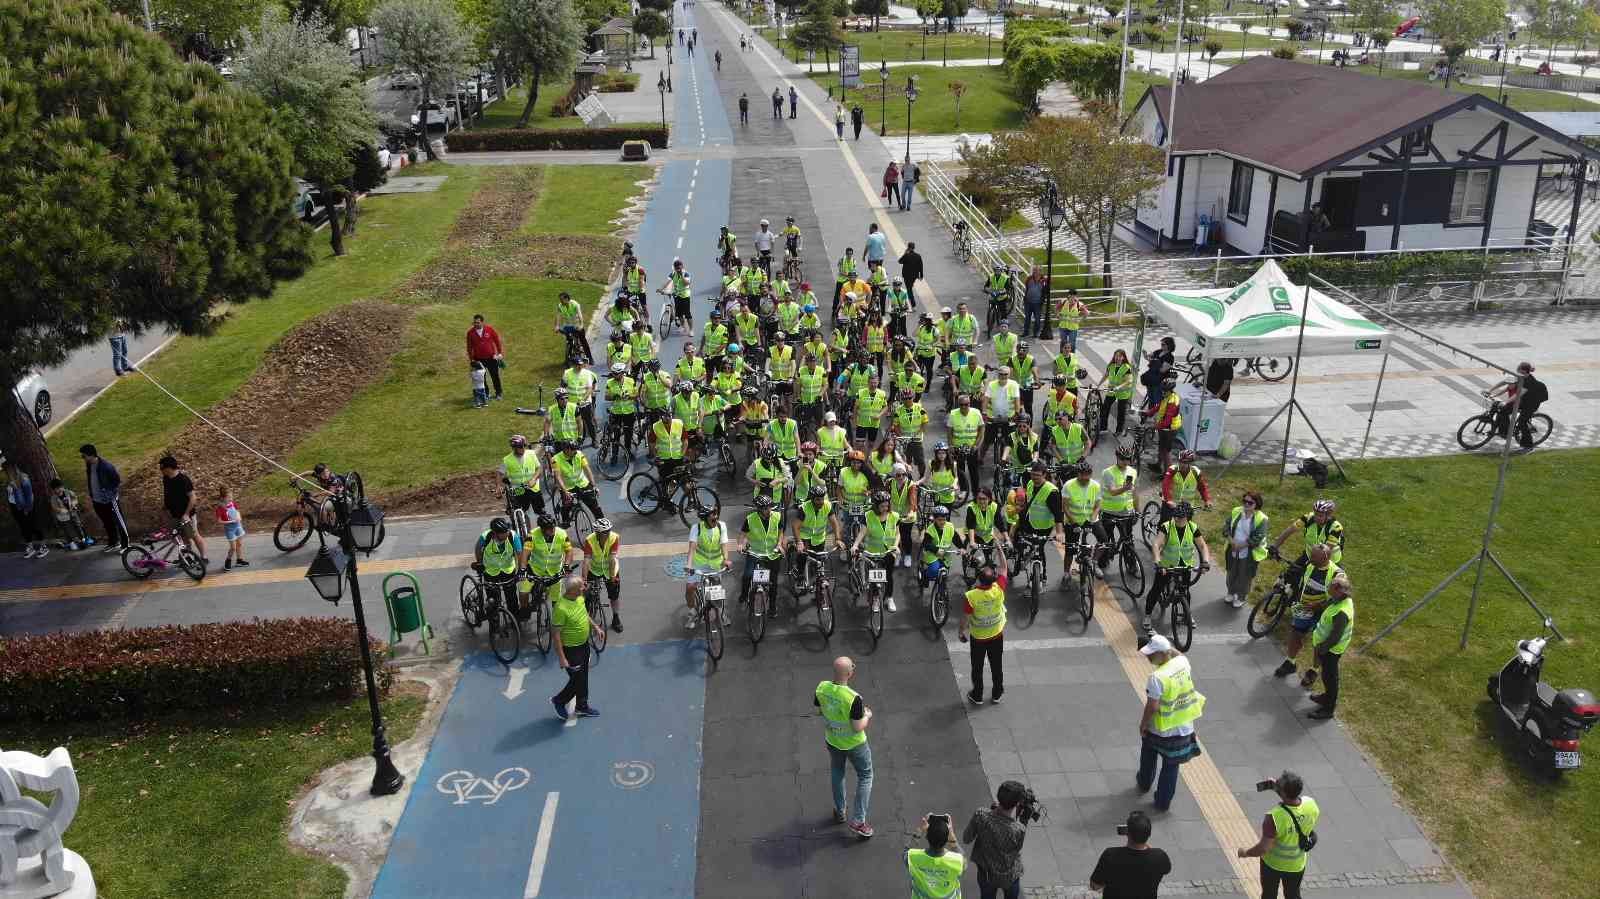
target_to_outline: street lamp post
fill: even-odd
[[[1047,248],[1044,296],[1047,309],[1050,305],[1053,274],[1053,233],[1064,224],[1065,214],[1058,201],[1057,187],[1052,179],[1046,183],[1046,193],[1039,199],[1038,206],[1041,223],[1047,228]]]
[[[927,57],[926,52],[926,39],[928,35],[928,28],[925,24],[922,31],[921,61],[926,61]]]
[[[944,30],[943,49],[943,57],[942,64],[944,67],[948,67],[948,48],[949,26],[948,21]]]
[[[663,128],[667,128],[667,122],[665,106],[665,97],[668,89],[664,74],[658,76],[658,90],[661,100],[661,115]]]
[[[886,107],[887,85],[890,75],[887,65],[887,61],[883,60],[880,65],[879,75],[880,79],[880,111],[881,123],[880,128],[881,136],[887,136],[886,115]]]
[[[905,95],[907,103],[906,148],[905,158],[909,161],[911,157],[911,133],[912,107],[918,96],[918,92],[914,82],[916,76],[909,76],[905,90]]]
[[[671,77],[672,57],[672,45],[669,37],[666,49],[667,66],[665,75],[667,92],[672,92],[672,81]]]
[[[318,594],[325,600],[336,604],[342,596],[344,581],[349,583],[372,723],[373,751],[376,766],[370,792],[374,796],[394,795],[406,781],[392,761],[378,698],[355,556],[358,551],[370,554],[384,540],[383,511],[359,496],[359,505],[351,509],[350,492],[341,492],[331,497],[336,519],[334,526],[318,524],[319,552],[305,574]],[[338,541],[330,547],[324,536],[332,530]],[[348,482],[360,483],[359,473],[346,475]]]

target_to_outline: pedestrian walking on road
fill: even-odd
[[[599,633],[599,626],[591,621],[586,608],[584,595],[586,587],[584,577],[574,575],[564,580],[561,594],[552,604],[551,626],[557,633],[556,647],[559,666],[567,673],[568,681],[565,687],[551,699],[557,716],[563,720],[568,720],[567,703],[575,700],[575,714],[579,717],[599,717],[599,711],[589,703],[589,685],[590,639],[591,631]]]
[[[1312,635],[1314,653],[1320,664],[1324,691],[1309,698],[1320,707],[1307,714],[1312,719],[1322,720],[1334,717],[1340,684],[1339,663],[1352,638],[1355,613],[1349,577],[1342,571],[1335,575],[1329,585],[1329,602],[1323,609]]]
[[[748,126],[749,122],[749,101],[747,93],[742,93],[738,103],[739,113],[741,126]]]
[[[129,373],[135,370],[128,360],[128,337],[126,326],[120,321],[114,324],[109,340],[112,353],[112,365],[115,375],[119,377],[125,373]]]
[[[783,100],[781,90],[775,87],[772,96],[772,102],[773,116],[774,120],[782,120]]]
[[[836,132],[838,139],[843,140],[846,115],[842,105],[835,103],[835,119]]]
[[[891,159],[883,176],[883,187],[882,196],[888,203],[897,207],[901,206],[899,185],[900,179],[898,166],[895,161]]]
[[[1005,615],[1005,592],[997,583],[997,574],[994,566],[986,565],[979,573],[976,587],[965,594],[965,607],[958,631],[958,639],[965,643],[971,637],[971,673],[973,686],[967,697],[975,706],[983,703],[983,676],[984,662],[987,658],[993,678],[993,687],[990,700],[991,704],[1000,704],[1004,690],[1003,663]]]
[[[692,39],[686,45],[687,54],[690,58],[693,56],[696,42]]]
[[[745,36],[742,33],[740,36],[740,47],[742,53],[747,49]]]
[[[473,362],[481,362],[494,386],[493,400],[503,399],[503,392],[500,373],[504,358],[504,349],[499,335],[493,327],[486,324],[484,316],[479,314],[473,316],[472,325],[466,335],[467,351],[470,367]]]
[[[886,259],[887,245],[886,237],[876,223],[870,223],[864,245],[864,256],[870,268],[874,263],[882,265]]]
[[[1024,317],[1022,335],[1024,339],[1037,336],[1042,339],[1047,339],[1049,335],[1045,332],[1044,309],[1043,303],[1044,279],[1040,266],[1034,265],[1025,281],[1024,290]]]
[[[915,298],[915,283],[922,278],[924,273],[924,266],[922,258],[916,251],[916,246],[914,242],[908,242],[906,250],[898,259],[901,276],[904,280],[908,294]]]
[[[1026,835],[1026,825],[1018,819],[1018,808],[1028,791],[1024,785],[1014,780],[1002,782],[996,793],[996,799],[989,808],[976,811],[963,831],[961,842],[972,844],[971,860],[977,869],[980,896],[986,899],[1002,894],[1008,899],[1020,899],[1023,864],[1020,857]]]
[[[236,565],[240,567],[248,567],[250,563],[244,558],[243,541],[245,531],[242,521],[242,516],[234,501],[231,488],[227,486],[219,488],[217,504],[214,508],[214,514],[218,523],[222,526],[227,550],[227,554],[224,564],[224,571],[230,570]]]
[[[909,211],[911,206],[912,192],[919,175],[920,168],[913,163],[908,155],[900,167],[901,188],[900,193],[900,207],[902,211]]]
[[[24,544],[24,558],[45,557],[49,552],[49,547],[35,517],[35,504],[37,499],[31,479],[13,460],[7,459],[0,466],[6,478],[6,501]]]
[[[1314,799],[1303,795],[1303,779],[1292,771],[1284,771],[1277,779],[1268,781],[1280,802],[1262,820],[1262,838],[1256,845],[1236,850],[1239,858],[1261,857],[1259,870],[1263,899],[1276,899],[1281,883],[1285,899],[1301,899],[1301,886],[1309,852],[1314,844],[1314,831],[1320,819],[1320,809]]]
[[[856,103],[851,106],[850,115],[854,133],[854,139],[858,141],[864,124],[864,111],[860,104]]]
[[[841,656],[833,661],[833,679],[820,682],[815,689],[814,703],[825,719],[825,737],[831,762],[833,817],[834,823],[847,823],[852,833],[863,839],[872,837],[875,831],[866,821],[873,780],[872,757],[866,732],[873,714],[858,693],[848,685],[855,673],[855,664],[849,657]],[[857,774],[857,789],[848,819],[845,810],[846,792],[844,779],[847,760]]]
[[[1194,724],[1201,717],[1205,699],[1194,687],[1190,662],[1164,636],[1156,634],[1139,650],[1157,667],[1146,683],[1146,699],[1140,721],[1141,755],[1136,784],[1141,794],[1155,785],[1154,806],[1161,813],[1168,810],[1176,790],[1180,765],[1199,754]],[[1159,778],[1156,771],[1158,756],[1161,763]]]
[[[94,444],[85,444],[80,447],[80,456],[84,459],[87,490],[92,505],[106,532],[105,553],[119,553],[129,545],[129,533],[120,508],[120,474],[113,464],[99,456]]]
[[[1226,533],[1229,540],[1229,547],[1225,558],[1227,601],[1234,609],[1242,608],[1248,596],[1260,562],[1269,555],[1266,545],[1268,518],[1262,510],[1263,502],[1261,495],[1255,491],[1245,491],[1240,505],[1233,508],[1229,515]]]
[[[797,116],[797,112],[798,94],[796,88],[791,84],[788,91],[789,103],[789,118],[794,120]]]
[[[714,54],[714,59],[717,73],[720,73],[720,68],[722,60],[722,56],[719,49]]]

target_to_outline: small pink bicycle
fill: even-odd
[[[153,573],[177,566],[197,582],[202,581],[206,573],[206,566],[203,560],[183,543],[176,528],[168,527],[154,531],[138,542],[130,544],[121,554],[122,565],[134,578],[143,580],[150,577]]]

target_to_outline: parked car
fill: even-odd
[[[430,129],[435,127],[450,128],[459,127],[460,117],[453,105],[445,106],[436,101],[431,101],[426,104],[428,112],[428,125]],[[424,105],[419,105],[418,111],[413,113],[410,120],[413,126],[421,126],[421,111]]]
[[[40,374],[30,372],[14,386],[14,390],[23,407],[30,410],[38,426],[42,428],[50,421],[53,413],[51,398],[46,382]]]
[[[413,90],[420,89],[421,83],[420,75],[413,72],[399,72],[391,75],[386,85],[389,90]]]
[[[327,211],[322,193],[311,184],[303,179],[296,179],[298,191],[293,207],[294,215],[309,224],[316,226],[326,219]]]

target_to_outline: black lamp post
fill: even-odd
[[[942,65],[947,68],[948,64],[948,51],[949,23],[947,22],[944,30],[943,49],[943,56]]]
[[[880,79],[880,111],[881,123],[880,128],[881,136],[887,136],[886,119],[886,107],[887,85],[890,76],[885,59],[880,65],[879,75]]]
[[[915,76],[909,76],[905,91],[907,106],[906,147],[906,158],[909,162],[911,154],[911,123],[912,107],[918,96],[918,92],[914,82]]]
[[[927,57],[926,52],[926,39],[928,35],[928,27],[925,25],[922,30],[922,38],[921,61],[926,61]]]
[[[1065,212],[1059,203],[1056,184],[1051,180],[1046,182],[1046,192],[1037,203],[1041,222],[1047,228],[1047,251],[1044,293],[1046,308],[1050,307],[1053,273],[1053,233],[1064,224]]]
[[[392,762],[378,698],[355,556],[358,551],[370,554],[384,540],[383,511],[362,498],[353,510],[348,493],[338,493],[331,498],[336,517],[334,525],[318,525],[320,548],[305,576],[322,599],[336,604],[342,596],[344,581],[349,583],[372,723],[373,751],[376,766],[370,792],[374,796],[392,795],[399,791],[406,780]],[[324,537],[332,532],[338,541],[330,546]],[[359,483],[359,476],[353,473],[348,478]]]
[[[661,115],[663,128],[667,128],[667,123],[665,105],[665,98],[668,88],[664,74],[658,75],[658,90],[661,100]]]
[[[667,66],[665,76],[667,93],[672,91],[671,69],[672,65],[672,44],[669,37],[666,47],[666,52]]]

